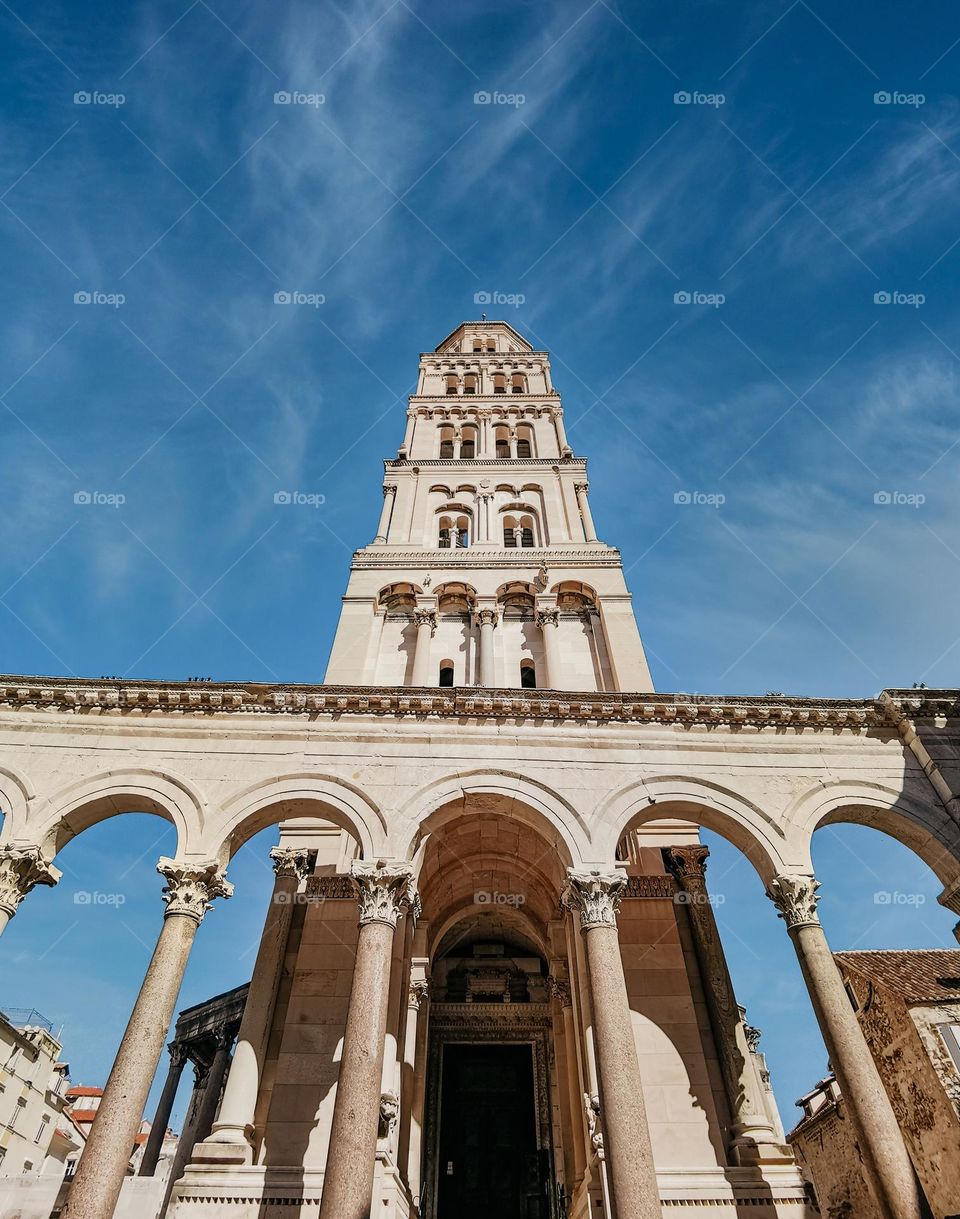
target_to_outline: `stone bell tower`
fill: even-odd
[[[405,434],[396,458],[385,461],[384,502],[375,539],[355,554],[325,682],[329,684],[483,687],[648,692],[652,685],[617,549],[599,540],[590,509],[585,459],[574,455],[566,436],[559,393],[553,387],[548,352],[537,351],[505,321],[463,322],[432,351],[421,355],[417,391],[410,396]]]

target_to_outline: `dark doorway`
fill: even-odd
[[[532,1052],[530,1045],[448,1043],[443,1050],[441,1109],[439,1139],[437,1219],[546,1219],[547,1212],[537,1145]]]

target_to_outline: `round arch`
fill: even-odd
[[[4,841],[23,837],[26,832],[26,826],[30,802],[35,798],[36,792],[29,780],[17,771],[6,766],[1,766],[0,772],[0,839]]]
[[[376,804],[357,787],[337,777],[321,774],[296,773],[260,782],[244,789],[225,801],[221,815],[210,824],[204,836],[206,855],[226,863],[246,841],[262,829],[291,817],[318,816],[348,832],[360,845],[362,857],[368,859],[382,853],[387,831],[385,818]],[[298,804],[307,805],[306,809],[290,807]]]
[[[594,835],[599,858],[612,860],[621,839],[629,830],[650,822],[674,818],[692,823],[717,833],[742,852],[754,867],[765,887],[774,875],[799,870],[802,859],[791,852],[789,843],[783,831],[771,817],[743,796],[721,785],[685,776],[656,776],[633,782],[609,795],[598,808],[598,825]]]
[[[560,851],[562,866],[576,866],[590,858],[591,835],[584,817],[574,806],[544,785],[512,772],[477,770],[435,780],[417,792],[397,811],[395,824],[390,837],[392,852],[396,857],[411,860],[416,858],[424,835],[461,815],[464,803],[473,795],[495,795],[510,801],[518,818],[538,831],[548,842],[553,841]]]
[[[32,817],[31,835],[51,859],[73,838],[95,824],[123,813],[146,813],[160,816],[174,825],[177,833],[177,856],[195,853],[202,838],[204,823],[205,800],[197,789],[185,779],[160,770],[132,768],[106,771],[74,782],[48,798]]]
[[[465,900],[449,908],[442,918],[430,924],[427,954],[431,961],[435,960],[439,949],[448,933],[471,916],[476,916],[476,906]],[[512,922],[528,938],[537,946],[538,954],[548,961],[552,955],[547,937],[547,930],[538,919],[523,907],[497,912],[500,918],[507,922]]]

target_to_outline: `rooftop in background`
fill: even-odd
[[[891,951],[883,950],[849,951],[834,954],[838,963],[897,994],[908,1004],[932,1002],[960,1001],[960,949]]]
[[[3,1009],[0,1013],[8,1022],[12,1026],[17,1029],[32,1028],[41,1028],[52,1034],[53,1030],[53,1023],[35,1009],[8,1007]]]

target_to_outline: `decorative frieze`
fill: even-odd
[[[184,915],[201,922],[206,912],[212,908],[212,900],[218,897],[229,898],[233,892],[233,885],[226,880],[223,870],[217,861],[182,861],[162,856],[157,865],[157,870],[167,881],[162,893],[162,899],[166,905],[165,916]]]
[[[12,917],[25,896],[38,884],[53,886],[57,884],[62,874],[60,870],[45,860],[38,847],[18,847],[13,844],[0,848],[0,910]]]
[[[561,897],[561,904],[564,908],[579,913],[581,929],[585,931],[598,927],[617,927],[616,918],[627,883],[626,873],[616,869],[579,869],[567,868],[567,882]]]
[[[317,900],[351,900],[355,898],[356,893],[353,881],[350,876],[342,874],[320,876],[316,875],[309,876],[306,883],[305,894],[308,899]]]
[[[351,865],[351,877],[360,910],[359,922],[361,926],[368,923],[381,922],[396,928],[400,914],[408,911],[415,917],[419,910],[419,897],[413,881],[413,865],[406,862],[393,862],[354,860]]]
[[[779,917],[783,918],[789,931],[804,926],[819,925],[817,905],[820,900],[817,891],[820,887],[820,882],[812,875],[781,875],[773,878],[768,885],[767,894],[776,907]]]

